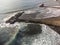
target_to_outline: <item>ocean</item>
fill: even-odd
[[[45,24],[36,24],[39,25],[37,27],[39,26],[39,29],[36,30],[40,30],[41,32],[38,31],[39,32],[33,35],[30,35],[29,33],[26,33],[29,32],[29,26],[28,25],[31,25],[31,24],[34,25],[34,24],[31,23],[24,23],[24,22],[18,23],[17,21],[15,24],[7,24],[7,23],[5,23],[4,19],[8,18],[9,16],[15,15],[12,12],[14,11],[17,11],[18,12],[17,10],[24,10],[24,9],[34,8],[34,7],[37,7],[40,4],[44,3],[45,5],[47,5],[47,6],[56,6],[56,5],[59,5],[59,3],[53,0],[0,0],[0,45],[60,45],[59,41],[60,42],[60,35],[54,31],[53,31],[53,29],[52,29],[48,25],[45,25]],[[11,13],[8,13],[8,12],[11,12]],[[32,29],[34,28],[31,27]],[[33,34],[33,32],[31,32]],[[26,31],[28,31],[26,32]],[[15,13],[15,12],[14,12]]]
[[[59,5],[60,3],[56,2],[55,0],[52,0],[52,1],[51,0],[0,0],[0,22],[2,22],[2,19],[6,18],[6,17],[10,16],[10,14],[8,12],[11,12],[11,13],[15,11],[18,11],[18,10],[24,10],[24,9],[35,8],[35,7],[38,7],[40,4],[44,3],[45,5],[47,5],[47,6],[56,6],[56,5]],[[4,13],[8,13],[8,14],[4,14]],[[11,14],[12,15],[12,14]]]
[[[0,0],[0,13],[4,13],[9,12],[15,10],[20,10],[30,8],[35,7],[40,4],[44,3],[46,5],[53,6],[54,5],[58,5],[60,3],[53,1],[55,0],[50,1],[52,0]]]

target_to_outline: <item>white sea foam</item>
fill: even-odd
[[[57,45],[60,42],[60,35],[51,29],[49,26],[43,24],[40,24],[43,27],[41,28],[42,29],[42,33],[39,34],[37,35],[34,35],[34,36],[25,36],[21,39],[22,40],[22,45],[30,45],[31,44],[31,45],[51,45],[52,44],[52,45]],[[5,45],[8,45],[13,39],[15,39],[15,37],[19,30],[24,31],[22,29],[27,26],[28,24],[30,24],[30,23],[23,23],[22,21],[21,23],[16,22],[15,24],[12,25],[11,24],[6,24],[5,23],[1,25],[6,26],[2,28],[2,27],[0,27],[0,31],[1,33],[0,33],[1,35],[0,36],[3,35],[3,39],[0,37],[1,40],[1,42],[2,40],[5,40],[5,39],[10,41],[7,41],[7,43]],[[10,39],[7,39],[7,37],[12,37]],[[3,34],[5,34],[6,37],[5,38]],[[13,26],[13,27],[9,27],[9,26]],[[7,26],[4,25],[7,25]],[[19,27],[17,28],[17,27]],[[8,27],[7,26],[8,26]],[[14,33],[13,33],[14,32]],[[18,40],[19,41],[19,40]],[[27,42],[28,41],[28,42]]]
[[[3,21],[6,21],[16,14],[19,12],[8,14],[9,16],[3,19]]]
[[[24,14],[28,14],[35,13],[38,11],[32,10],[28,10],[24,12],[26,13]]]
[[[7,23],[9,24],[3,23],[1,23],[0,26],[0,42],[1,42],[5,41],[5,45],[8,45],[15,37],[19,30],[19,25],[17,24],[11,24]]]
[[[42,10],[45,12],[41,13],[41,15],[37,15],[38,18],[42,17],[41,18],[41,19],[54,17],[59,17],[60,15],[60,9],[54,8],[48,7],[50,8],[46,8],[46,10]],[[48,10],[47,12],[45,11]]]
[[[21,38],[22,42],[22,45],[59,45],[60,43],[59,44],[60,40],[60,35],[54,31],[48,26],[43,24],[41,24],[42,28],[42,33],[38,34],[39,35],[28,36],[24,36],[22,40]]]

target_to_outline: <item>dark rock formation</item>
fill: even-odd
[[[26,35],[33,35],[38,34],[42,32],[41,27],[39,24],[28,24],[27,27]]]
[[[40,4],[42,5],[39,5],[39,7],[45,7],[44,4]]]
[[[14,16],[7,20],[6,23],[14,24],[17,20],[18,18],[19,17],[25,12],[20,12],[18,13]]]

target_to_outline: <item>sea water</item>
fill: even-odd
[[[28,24],[32,24],[32,23],[23,23],[22,21],[21,23],[16,23],[12,25],[11,24],[4,24],[0,26],[0,45],[60,45],[59,41],[60,42],[60,35],[57,32],[53,31],[54,30],[49,27],[50,27],[44,24],[39,24],[41,29],[39,29],[39,30],[43,30],[40,33],[33,34],[33,32],[31,32],[33,35],[31,35],[29,33],[26,33],[29,30],[28,27],[27,28]],[[34,23],[33,23],[34,24]],[[38,29],[37,30],[38,30]],[[38,32],[39,32],[39,31]]]
[[[21,10],[24,9],[31,8],[43,3],[46,5],[51,6],[55,5],[59,5],[59,2],[57,2],[53,0],[52,1],[50,0],[0,0],[0,13],[4,13],[9,12],[15,10],[13,11],[17,10]]]
[[[8,24],[4,22],[4,19],[8,18],[10,16],[15,14],[9,13],[11,14],[7,13],[9,14],[4,14],[2,13],[10,12],[14,10],[26,9],[34,7],[40,4],[40,3],[44,3],[49,6],[55,5],[59,5],[59,3],[58,3],[53,0],[0,0],[0,45],[60,45],[59,41],[60,43],[60,35],[54,31],[52,30],[54,29],[52,29],[48,26],[44,24],[39,24],[41,27],[40,31],[41,29],[42,31],[42,32],[38,34],[30,36],[31,35],[26,36],[25,33],[26,30],[27,32],[27,27],[28,23],[22,23],[24,22],[18,23],[17,22],[14,24],[9,24],[8,22]],[[29,24],[31,24],[30,22]],[[33,32],[32,31],[32,33],[33,33]]]

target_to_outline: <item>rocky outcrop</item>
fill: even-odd
[[[39,7],[45,7],[44,4],[40,4]]]
[[[46,11],[42,13],[37,11],[35,13],[31,13],[32,11],[29,12],[29,14],[27,14],[24,12],[18,13],[14,16],[13,16],[5,22],[7,23],[14,24],[16,22],[25,22],[30,23],[28,22],[35,23],[42,23],[50,25],[59,26],[60,26],[60,9],[52,8],[47,8],[45,9],[50,11],[46,12]],[[59,7],[58,6],[58,8],[59,8]],[[27,11],[27,13],[28,13],[28,12]],[[23,15],[23,13],[24,13],[24,14]]]
[[[13,16],[9,19],[5,22],[7,23],[13,24],[18,20],[18,16],[19,17],[25,12],[20,12],[18,13],[14,16]]]

